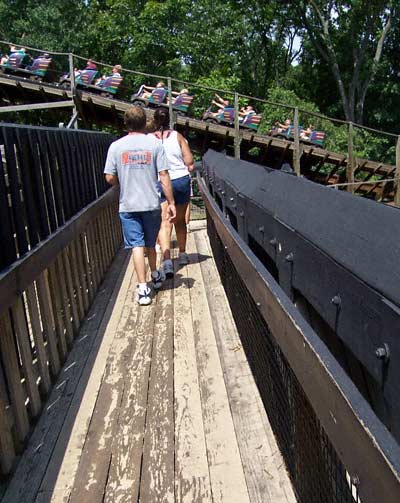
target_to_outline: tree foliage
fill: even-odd
[[[295,102],[333,116],[398,131],[399,90],[399,62],[400,30],[398,21],[399,5],[393,0],[301,0],[294,2],[282,0],[229,0],[222,2],[207,0],[0,0],[1,39],[50,50],[69,51],[112,64],[118,63],[128,68],[158,75],[170,75],[183,81],[209,85],[263,98],[286,100],[290,104]],[[211,94],[196,90],[198,112],[210,102]],[[140,83],[141,78],[131,77],[125,81],[132,89]],[[266,115],[275,120],[275,112],[266,108]]]

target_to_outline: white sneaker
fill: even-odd
[[[136,293],[136,301],[137,301],[139,305],[147,305],[151,304],[152,301],[151,296],[151,289],[148,287],[145,288],[147,289],[143,291],[139,289],[139,287],[138,286]]]
[[[167,278],[171,278],[174,276],[174,272],[173,267],[172,260],[168,259],[163,262],[162,269],[166,277]]]
[[[165,281],[165,275],[163,271],[161,270],[156,270],[151,273],[152,281],[152,285],[154,290],[157,290],[161,288],[163,281]]]
[[[187,265],[189,262],[189,258],[187,254],[188,253],[183,252],[179,254],[179,264],[182,265]]]

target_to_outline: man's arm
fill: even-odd
[[[168,204],[167,215],[168,213],[168,219],[171,223],[175,219],[176,215],[176,211],[174,199],[172,186],[168,170],[164,170],[159,172],[159,176],[160,182],[162,186],[163,192]]]
[[[119,184],[119,180],[117,175],[109,174],[105,174],[106,182],[111,185],[114,186]]]

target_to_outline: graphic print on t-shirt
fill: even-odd
[[[130,150],[128,151],[123,151],[121,155],[121,165],[126,168],[141,169],[147,166],[150,166],[152,161],[152,152],[147,150]]]

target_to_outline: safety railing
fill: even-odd
[[[21,453],[31,429],[41,412],[47,396],[78,334],[80,326],[119,247],[122,239],[118,217],[118,191],[114,188],[106,191],[102,173],[106,150],[112,138],[108,135],[43,128],[33,128],[4,125],[0,128],[3,159],[0,176],[0,198],[2,221],[2,269],[0,273],[0,462],[1,472],[4,476],[11,471],[17,455]]]

